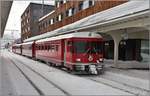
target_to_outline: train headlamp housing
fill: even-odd
[[[101,58],[99,58],[99,61],[102,62],[104,60]]]
[[[76,61],[79,62],[82,60],[79,58],[77,58]]]

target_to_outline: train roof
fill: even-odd
[[[101,38],[103,37],[99,34],[88,32],[77,32],[76,33],[66,34],[64,35],[60,35],[55,37],[47,38],[39,40],[35,41],[37,42],[40,42],[53,40],[57,40],[71,38]]]
[[[14,44],[11,46],[19,46],[23,44],[21,44]]]
[[[31,44],[35,41],[30,41],[32,42],[28,42],[22,43],[22,45]]]

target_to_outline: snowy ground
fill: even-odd
[[[0,81],[2,81],[3,86],[0,90],[1,95],[28,95],[59,95],[57,96],[64,95],[68,95],[66,96],[75,95],[86,95],[84,96],[91,95],[137,95],[136,93],[129,90],[126,90],[126,87],[125,87],[119,83],[113,82],[109,80],[99,77],[88,76],[84,77],[84,76],[73,75],[58,69],[51,67],[48,66],[38,61],[35,61],[22,56],[16,55],[16,54],[5,51],[4,52],[3,50],[1,60],[2,58],[2,63],[0,63]],[[119,87],[124,87],[122,88]],[[147,93],[142,93],[145,94]]]

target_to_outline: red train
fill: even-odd
[[[48,62],[56,66],[62,67],[66,67],[68,70],[72,71],[85,72],[93,74],[98,74],[103,71],[103,67],[104,65],[100,62],[103,62],[103,40],[101,36],[95,36],[88,32],[77,32],[79,33],[74,33],[56,36],[57,37],[52,37],[39,40],[25,43],[19,44],[14,45],[12,48],[13,52],[16,53],[30,57]],[[16,50],[17,48],[17,52]]]

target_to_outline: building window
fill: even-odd
[[[58,20],[59,18],[59,16],[56,17],[56,22],[60,20]]]
[[[30,27],[28,27],[28,31],[30,31]]]
[[[85,9],[89,7],[89,0],[85,0],[83,3],[83,9]]]
[[[63,4],[63,0],[61,0],[60,3],[61,4]]]
[[[56,17],[56,21],[62,21],[63,17],[63,16],[64,15],[60,14]]]
[[[54,19],[51,19],[51,25],[54,24]]]
[[[26,18],[27,14],[25,11],[25,16]]]
[[[58,0],[56,3],[56,4],[57,9],[60,5],[60,2]]]
[[[47,26],[47,22],[45,20],[44,26],[45,24],[45,29]]]
[[[95,4],[94,0],[90,0],[89,3],[89,7],[94,5]]]
[[[63,3],[66,3],[67,1],[68,0],[63,0]]]
[[[89,7],[94,5],[94,0],[85,0],[83,3],[83,9],[89,8]]]
[[[70,8],[70,9],[66,11],[66,16],[72,16],[75,12],[75,8]]]
[[[27,19],[27,24],[29,21],[29,19]]]
[[[62,21],[63,17],[62,13],[61,15],[60,13],[58,16],[58,21]]]
[[[27,15],[29,15],[29,10],[27,10]]]
[[[51,18],[49,21],[49,25],[51,25]]]
[[[79,11],[83,9],[83,1],[81,1],[79,5]]]

